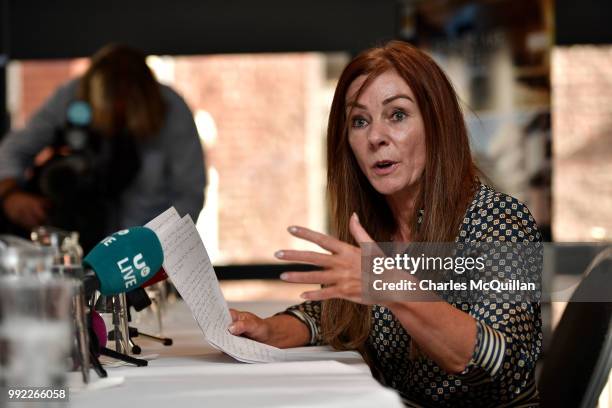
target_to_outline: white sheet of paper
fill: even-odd
[[[234,358],[247,362],[265,362],[282,361],[284,354],[282,350],[248,339],[231,335],[227,329],[231,322],[231,316],[205,248],[190,216],[186,216],[170,226],[164,223],[152,223],[160,239],[164,253],[164,267],[179,292],[187,304],[208,341]],[[156,224],[160,226],[158,232],[155,227]]]
[[[172,207],[146,225],[156,232],[161,242],[164,254],[164,268],[189,308],[209,343],[237,360],[250,363],[263,362],[302,361],[330,359],[360,359],[359,354],[354,352],[332,352],[328,347],[325,351],[315,348],[280,349],[242,337],[234,336],[226,330],[231,323],[231,316],[206,250],[193,221],[188,215],[181,219]]]
[[[180,220],[180,216],[174,207],[170,207],[165,211],[146,224],[145,227],[152,229],[154,231],[159,235],[163,229],[167,227],[172,226],[175,222]]]

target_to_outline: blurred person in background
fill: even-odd
[[[32,117],[23,129],[9,133],[0,144],[0,204],[5,232],[27,235],[32,228],[43,224],[80,232],[83,248],[88,249],[109,233],[122,228],[143,224],[170,206],[175,206],[181,215],[189,214],[195,222],[203,205],[206,180],[203,151],[191,111],[183,99],[172,89],[158,83],[140,51],[121,45],[108,45],[92,56],[91,65],[81,78],[75,79],[60,87]]]
[[[393,41],[383,46],[365,51],[348,64],[338,82],[330,112],[327,137],[328,188],[334,237],[293,225],[288,231],[294,236],[317,244],[328,252],[281,250],[274,255],[281,260],[319,265],[322,271],[282,273],[281,278],[287,282],[321,284],[322,289],[303,293],[304,303],[291,307],[282,313],[263,319],[247,311],[232,310],[231,333],[283,348],[327,344],[337,349],[359,350],[379,380],[398,391],[408,406],[481,407],[511,406],[538,407],[538,393],[535,382],[535,367],[542,344],[540,306],[538,302],[481,300],[394,301],[371,304],[364,298],[360,242],[486,243],[503,241],[536,244],[542,240],[537,226],[527,207],[517,200],[480,183],[470,151],[467,131],[455,91],[444,73],[428,55],[405,43]],[[503,266],[504,258],[484,273],[498,269],[505,279],[532,265],[522,261],[509,271]]]

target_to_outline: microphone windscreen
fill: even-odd
[[[93,331],[95,334],[98,341],[99,347],[106,347],[107,341],[107,330],[103,319],[99,313],[92,309],[91,314],[91,322]]]
[[[149,280],[142,285],[142,288],[145,288],[168,278],[168,276],[163,267],[154,275],[154,277]]]
[[[155,272],[159,270],[163,262],[163,252],[161,244],[155,232],[145,227],[134,227],[114,233],[98,243],[83,260],[84,265],[94,271],[100,282],[100,292],[107,296],[131,291],[139,287],[154,276]]]

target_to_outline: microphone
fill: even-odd
[[[102,355],[121,360],[125,362],[133,364],[137,366],[148,366],[148,361],[146,360],[138,359],[107,348],[107,339],[106,326],[102,317],[94,310],[92,310],[90,316],[90,323],[89,327],[90,333],[90,351],[94,368],[101,377],[108,377],[106,372],[100,363],[98,357]]]
[[[140,287],[127,293],[126,294],[126,298],[128,309],[131,305],[135,310],[135,311],[139,312],[150,306],[153,303],[147,293],[143,287]]]
[[[137,312],[141,311],[146,308],[152,304],[151,300],[148,295],[144,289],[148,287],[169,278],[163,267],[152,277],[152,278],[146,281],[143,285],[136,289],[126,293],[127,302],[128,306],[132,306]]]
[[[168,278],[168,276],[166,272],[163,267],[161,267],[158,272],[154,275],[154,277],[146,281],[142,286],[142,288],[145,288]]]
[[[129,292],[138,288],[155,276],[157,271],[161,268],[163,261],[163,252],[161,244],[155,232],[145,227],[133,227],[115,233],[104,239],[95,246],[83,260],[84,267],[93,271],[95,275],[89,275],[85,280],[86,293],[91,293],[96,289],[106,296]]]
[[[103,319],[97,311],[93,310],[91,312],[91,328],[97,340],[98,344],[98,348],[102,347],[106,347],[107,343],[107,331],[105,323]]]

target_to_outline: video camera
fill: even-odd
[[[87,251],[111,231],[117,229],[119,224],[118,214],[121,194],[134,180],[140,168],[140,157],[137,142],[134,137],[124,130],[111,135],[100,134],[92,126],[92,110],[88,103],[81,101],[73,101],[68,105],[65,125],[56,130],[53,143],[49,148],[48,159],[34,168],[28,189],[45,197],[52,203],[47,224],[60,228],[80,232],[82,247]]]

